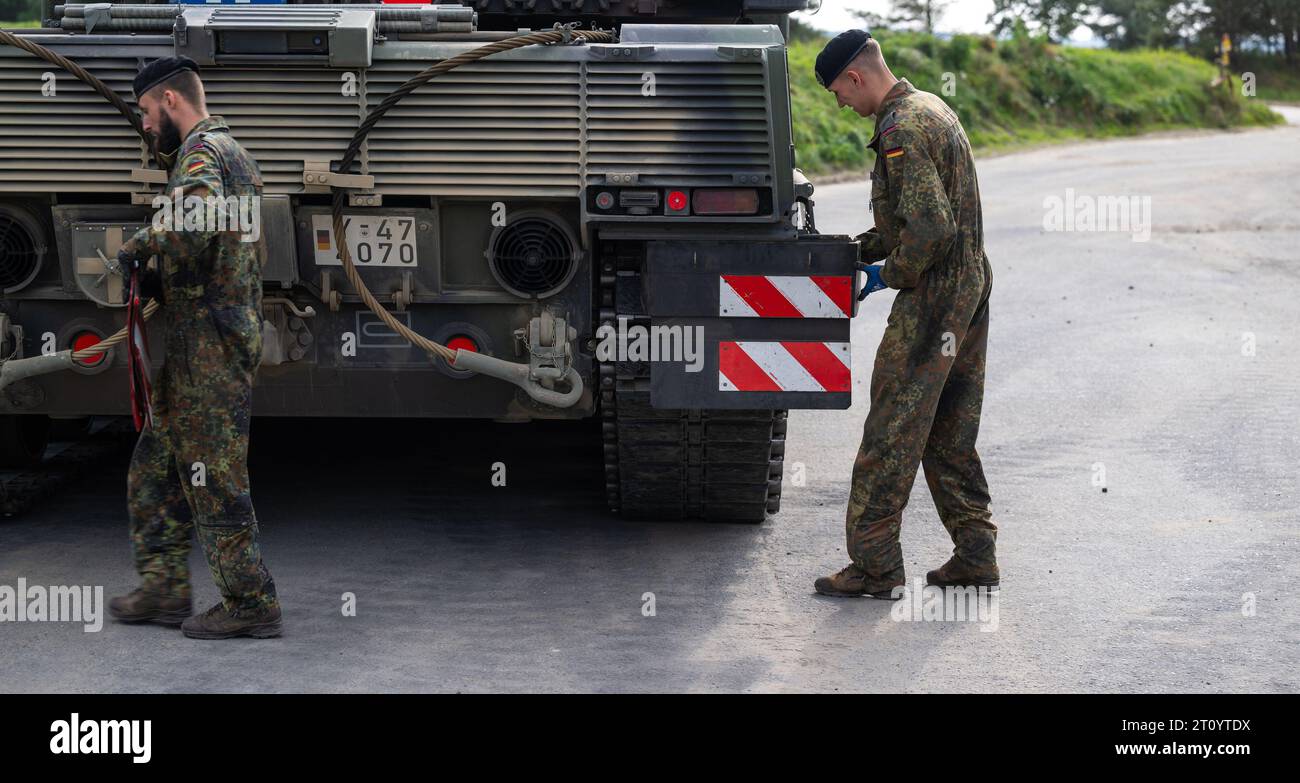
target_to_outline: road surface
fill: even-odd
[[[253,432],[253,485],[266,556],[284,602],[286,634],[275,641],[192,642],[171,628],[107,624],[96,634],[70,623],[0,623],[0,691],[1299,691],[1300,567],[1300,305],[1300,126],[1266,130],[1153,137],[1056,147],[980,161],[987,246],[995,270],[986,398],[980,447],[994,500],[1003,583],[995,621],[896,621],[889,602],[818,598],[811,581],[844,565],[843,520],[848,478],[867,407],[868,371],[894,294],[871,295],[854,323],[854,407],[848,411],[792,411],[782,512],[761,526],[633,523],[605,515],[597,429],[553,424],[256,422]],[[0,522],[0,584],[102,585],[109,597],[134,584],[125,529],[124,458],[119,458],[29,515]],[[1045,230],[1046,205],[1071,197],[1149,196],[1151,234]],[[909,579],[943,563],[951,546],[919,479],[902,530]],[[824,232],[858,233],[868,226],[865,182],[818,189],[818,224]],[[216,600],[216,592],[195,553],[196,610]],[[491,487],[492,462],[507,463],[507,486]],[[564,449],[563,462],[530,444],[543,439]],[[345,592],[356,596],[356,617],[340,612]]]

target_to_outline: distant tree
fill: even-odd
[[[1028,31],[1045,35],[1051,40],[1060,41],[1066,39],[1083,23],[1093,4],[1079,0],[994,0],[994,9],[988,20],[997,33],[1010,32],[1020,22]]]
[[[864,28],[870,30],[886,28],[890,25],[885,17],[873,12],[863,10],[853,9],[849,12],[859,20]]]
[[[1172,13],[1175,6],[1184,5],[1176,0],[1101,0],[1095,4],[1094,15],[1086,24],[1112,48],[1125,49],[1141,47],[1165,47],[1177,45],[1180,41],[1177,19]]]
[[[1212,52],[1220,39],[1226,33],[1237,47],[1250,43],[1282,53],[1288,64],[1295,65],[1300,44],[1300,0],[1188,0],[1175,6],[1174,12],[1181,22],[1179,33],[1186,45],[1201,54]]]
[[[923,31],[932,34],[939,19],[954,0],[891,0],[893,12],[888,18],[888,22],[892,24],[918,24]]]

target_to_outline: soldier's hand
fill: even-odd
[[[140,264],[139,252],[131,242],[127,242],[120,247],[117,254],[117,259],[124,273],[126,273],[139,268]]]
[[[881,237],[877,230],[874,228],[853,238],[859,242],[859,256],[858,261],[863,264],[870,263],[883,259],[885,255],[881,246]]]
[[[858,301],[862,301],[871,293],[888,288],[880,275],[883,267],[859,263],[858,269],[866,273],[867,279],[858,297]]]

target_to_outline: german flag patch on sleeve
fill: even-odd
[[[886,149],[885,153],[886,159],[892,159],[903,156],[906,152],[902,146]]]
[[[206,162],[201,159],[197,159],[188,164],[186,171],[186,175],[193,176],[205,170],[206,166]]]

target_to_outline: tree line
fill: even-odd
[[[1295,66],[1300,45],[1300,0],[994,0],[994,9],[988,20],[992,34],[1027,32],[1061,42],[1085,25],[1110,48],[1184,48],[1203,57],[1213,53],[1225,33],[1239,50],[1281,55],[1289,65]],[[919,29],[933,34],[954,0],[893,0],[889,14],[854,12],[869,27]]]

